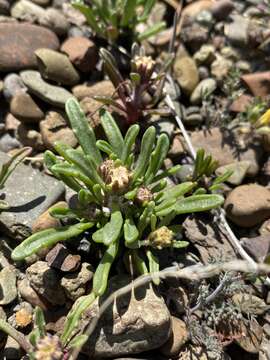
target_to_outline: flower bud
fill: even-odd
[[[162,226],[162,227],[156,230],[151,233],[150,234],[148,238],[149,244],[151,246],[154,248],[161,249],[172,246],[174,238],[174,234],[173,231],[169,230],[166,226]]]
[[[117,165],[113,160],[106,160],[100,165],[99,170],[99,172],[101,176],[105,183],[105,184],[110,185],[113,191],[115,192],[122,193],[128,190],[129,185],[131,180],[131,174],[127,168],[121,165]]]

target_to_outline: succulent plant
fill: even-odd
[[[108,40],[110,42],[116,42],[121,37],[129,35],[134,40],[143,40],[158,33],[166,27],[166,22],[161,22],[157,23],[152,26],[147,28],[144,32],[140,33],[136,32],[136,26],[141,23],[145,23],[151,12],[157,0],[91,0],[90,5],[86,5],[82,0],[77,0],[72,3],[74,7],[80,11],[85,17],[89,25],[98,37]]]
[[[191,181],[172,186],[167,186],[167,177],[179,170],[179,165],[165,170],[161,168],[169,148],[169,140],[166,134],[162,134],[156,138],[156,129],[152,126],[146,130],[141,139],[140,151],[137,155],[134,147],[140,129],[138,124],[131,125],[124,138],[115,121],[107,111],[101,110],[101,123],[108,141],[96,140],[94,132],[88,123],[77,101],[73,97],[66,102],[66,111],[72,127],[80,145],[79,149],[73,149],[64,144],[56,143],[55,148],[63,159],[59,159],[54,153],[47,151],[45,155],[46,164],[52,173],[77,193],[78,205],[74,208],[54,208],[50,214],[57,218],[68,220],[72,223],[59,228],[43,230],[30,236],[14,249],[12,253],[13,261],[22,260],[44,248],[48,248],[61,241],[65,241],[76,237],[87,230],[91,241],[98,244],[103,255],[93,277],[93,289],[91,294],[81,299],[73,312],[68,316],[62,339],[64,344],[68,341],[82,311],[105,292],[110,271],[113,263],[118,256],[125,253],[131,258],[138,274],[159,271],[158,257],[151,250],[160,251],[167,247],[181,248],[187,246],[187,242],[181,240],[177,220],[177,215],[210,210],[223,204],[223,197],[216,194],[192,195],[198,184]]]
[[[137,122],[143,118],[144,119],[149,115],[154,114],[167,115],[172,114],[168,108],[157,108],[157,104],[161,99],[163,95],[163,90],[166,71],[167,71],[172,62],[172,58],[170,55],[162,68],[156,73],[157,64],[150,56],[146,56],[143,48],[135,44],[132,47],[132,52],[130,65],[131,69],[128,80],[123,78],[117,66],[116,61],[112,54],[107,50],[103,48],[100,51],[100,55],[103,61],[103,67],[105,72],[115,87],[115,91],[117,98],[113,97],[97,96],[93,97],[102,103],[111,107],[122,115],[126,120],[129,125]]]

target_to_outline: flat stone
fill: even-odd
[[[194,90],[191,95],[190,100],[191,103],[196,105],[201,103],[203,99],[203,97],[210,95],[216,90],[217,84],[216,80],[211,78],[210,78],[202,80],[199,84],[198,84]]]
[[[246,18],[241,15],[235,15],[232,22],[228,23],[226,23],[225,27],[224,32],[227,38],[231,43],[232,44],[236,46],[240,46],[245,47],[248,43],[248,30],[250,22],[248,18]]]
[[[36,49],[35,54],[37,58],[39,70],[43,77],[43,78],[48,79],[62,85],[67,85],[71,86],[76,84],[79,82],[80,78],[79,74],[70,61],[67,55],[61,53],[53,50],[44,48],[41,48],[37,50]]]
[[[207,154],[211,154],[219,163],[220,166],[227,165],[236,161],[250,161],[250,166],[247,173],[248,176],[254,176],[258,173],[259,169],[259,161],[261,157],[262,153],[261,147],[255,145],[250,145],[247,151],[237,152],[233,142],[233,138],[234,134],[230,132],[227,133],[220,130],[220,129],[216,127],[206,131],[200,131],[192,132],[191,137],[192,144],[194,144],[195,149],[203,148]]]
[[[255,261],[261,263],[265,262],[265,261],[267,257],[270,252],[270,239],[269,232],[254,238],[245,238],[241,239],[241,243],[244,249],[248,252],[250,256],[252,256]]]
[[[74,96],[79,100],[81,100],[85,98],[90,97],[90,98],[97,95],[100,96],[106,96],[111,97],[115,91],[115,89],[111,81],[107,80],[105,80],[92,84],[84,84],[75,86],[72,90]]]
[[[0,271],[0,305],[5,305],[9,304],[15,300],[17,296],[16,279],[16,271],[14,267],[12,266],[8,266],[10,267],[6,267]]]
[[[268,310],[269,310],[270,306],[265,303],[262,299],[249,293],[237,293],[232,296],[232,300],[233,304],[239,308],[241,313],[243,313],[247,315],[251,314],[258,315],[262,315]]]
[[[246,325],[242,324],[241,331],[242,335],[240,338],[236,338],[235,342],[243,349],[247,352],[250,353],[256,354],[259,352],[261,343],[263,338],[263,330],[262,328],[255,319],[252,319],[249,325]]]
[[[64,108],[66,101],[73,95],[69,91],[59,86],[55,86],[48,83],[44,81],[38,71],[32,71],[24,71],[20,73],[20,75],[24,83],[31,93],[32,93],[46,102],[52,105],[59,107]]]
[[[162,297],[158,295],[151,285],[144,286],[135,289],[134,293],[119,297],[113,306],[109,307],[105,312],[93,334],[88,340],[85,345],[83,351],[88,357],[103,358],[114,358],[127,356],[158,348],[166,342],[170,335],[171,331],[171,320],[169,312]],[[98,298],[92,305],[89,310],[85,312],[77,330],[82,329],[98,314],[100,301]],[[131,279],[126,276],[119,276],[111,279],[108,291],[104,296],[105,300],[109,293],[129,283]],[[76,303],[72,306],[76,307]]]
[[[23,239],[31,234],[31,227],[36,218],[56,202],[64,194],[64,186],[57,180],[47,175],[41,173],[23,164],[17,166],[15,170],[8,179],[2,192],[5,194],[5,199],[11,207],[10,210],[6,211],[0,213],[0,222],[5,231],[12,237],[22,240]],[[9,158],[6,154],[0,152],[0,163],[1,165],[6,162]]]
[[[1,35],[0,40],[0,72],[5,72],[16,71],[26,69],[37,68],[37,62],[34,53],[38,48],[42,47],[54,49],[58,49],[59,45],[59,41],[55,34],[51,31],[42,27],[25,23],[16,24],[4,23],[0,24],[0,31]]]
[[[23,93],[19,93],[12,98],[10,105],[10,110],[13,115],[18,119],[24,122],[30,122],[28,123],[39,122],[43,117],[44,119],[44,113],[32,98],[29,94]]]
[[[241,113],[247,110],[248,107],[252,104],[253,98],[252,96],[244,94],[241,94],[239,97],[234,100],[230,106],[230,111],[237,113]]]
[[[234,163],[222,166],[216,169],[216,176],[220,176],[224,174],[228,171],[233,171],[232,175],[225,181],[233,185],[240,185],[244,179],[247,173],[250,166],[250,162],[248,161],[240,161],[238,162],[234,162]]]

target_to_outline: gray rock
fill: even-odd
[[[248,161],[241,161],[237,162],[234,162],[234,163],[222,166],[216,169],[216,175],[219,176],[224,174],[225,172],[229,171],[233,171],[233,174],[228,178],[227,182],[233,185],[240,185],[244,179],[248,172],[248,170],[250,166],[250,162]]]
[[[156,129],[158,134],[160,134],[164,133],[170,138],[172,138],[174,134],[175,128],[176,128],[174,122],[169,119],[164,118],[160,118],[157,120],[153,120],[153,124],[151,125],[154,125]]]
[[[44,78],[51,80],[63,85],[74,85],[78,83],[80,79],[80,77],[78,73],[66,55],[56,51],[50,49],[43,48],[36,50],[35,54],[37,58],[38,65],[40,72]]]
[[[225,27],[224,31],[227,38],[232,44],[232,45],[239,46],[244,46],[248,44],[248,35],[249,19],[244,17],[240,15],[235,15],[232,22],[226,24]]]
[[[19,93],[24,93],[28,90],[27,89],[19,75],[18,75],[14,73],[10,73],[12,74],[8,74],[4,79],[3,88],[3,93],[6,100],[9,101],[13,98],[12,97]]]
[[[64,108],[66,101],[73,95],[68,91],[61,87],[52,85],[44,81],[41,76],[39,72],[35,71],[22,71],[20,75],[25,85],[26,85],[30,92],[34,94],[46,102],[52,105],[59,107]]]
[[[224,79],[228,74],[230,70],[233,66],[233,61],[225,58],[221,56],[218,56],[215,61],[211,64],[211,75],[217,79],[219,81],[224,80]]]
[[[63,35],[67,33],[69,25],[64,15],[58,10],[52,8],[46,9],[28,0],[20,0],[14,4],[11,10],[11,14],[14,18],[32,23],[36,23],[42,26],[48,27],[49,28],[59,35]]]
[[[82,263],[80,271],[76,272],[77,273],[68,274],[62,277],[61,281],[61,285],[64,289],[66,296],[70,299],[74,301],[85,294],[87,285],[91,280],[93,276],[93,269],[91,265],[87,263]]]
[[[170,314],[162,298],[156,292],[151,285],[147,285],[134,289],[134,294],[121,297],[117,299],[115,304],[107,310],[101,319],[97,328],[85,345],[83,350],[89,357],[104,358],[127,356],[139,353],[157,348],[164,344],[169,337],[171,332],[171,323]],[[92,305],[90,309],[84,314],[79,327],[80,330],[88,324],[91,319],[95,317],[99,310],[99,300],[97,299]],[[120,276],[111,279],[109,292],[113,291],[125,285],[131,281],[128,277]],[[105,294],[105,299],[109,294]]]
[[[215,53],[216,51],[214,46],[212,45],[202,45],[202,46],[194,55],[194,59],[199,65],[204,64],[210,64],[214,61],[216,57]]]
[[[16,149],[21,147],[22,145],[16,138],[12,136],[8,133],[5,133],[0,139],[0,150],[4,152],[8,152],[11,150]]]
[[[184,57],[178,58],[176,60],[174,64],[174,73],[178,83],[185,94],[190,95],[199,83],[199,76],[197,67],[195,62],[191,57],[185,56]]]
[[[216,80],[212,79],[213,78],[209,78],[201,81],[197,86],[192,93],[190,98],[190,102],[193,104],[200,104],[205,96],[207,96],[213,93],[216,89],[217,85]]]
[[[47,175],[41,173],[24,164],[20,164],[8,179],[3,190],[2,190],[5,195],[5,199],[11,207],[10,210],[0,213],[0,222],[5,231],[9,233],[13,237],[19,239],[23,239],[31,234],[31,227],[36,218],[56,202],[64,194],[64,186],[58,181]],[[10,158],[4,153],[0,153],[0,163],[1,165]]]
[[[26,269],[26,275],[31,285],[38,294],[42,296],[50,303],[54,305],[63,305],[65,302],[65,294],[63,289],[60,284],[60,278],[57,272],[53,269],[48,266],[47,262],[42,261],[38,261]]]
[[[17,295],[16,280],[16,271],[14,267],[12,265],[1,270],[0,275],[0,305],[5,305],[9,304],[16,299]]]
[[[4,359],[11,360],[17,360],[22,358],[22,351],[20,345],[10,336],[8,336],[3,353]]]
[[[9,13],[10,6],[10,2],[7,0],[0,0],[0,15],[8,15]]]

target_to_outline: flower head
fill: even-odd
[[[53,335],[47,334],[47,335],[38,341],[36,348],[35,355],[35,359],[38,360],[61,360],[63,356],[60,340],[57,335]]]

